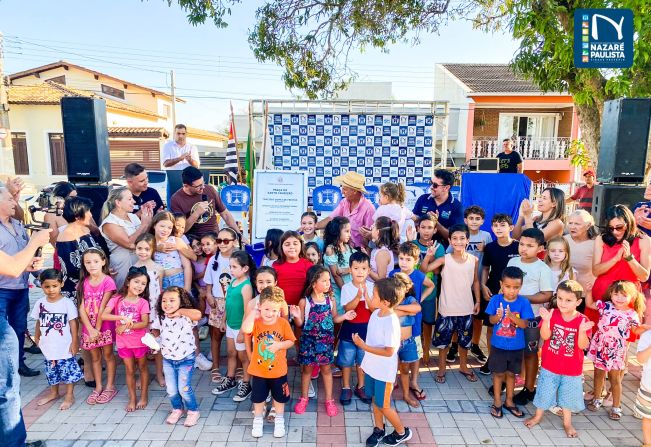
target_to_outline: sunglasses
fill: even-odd
[[[626,227],[625,223],[620,225],[614,226],[609,226],[607,227],[609,231],[623,231]]]
[[[436,188],[447,186],[447,185],[442,184],[438,184],[434,182],[430,181],[430,185],[431,189],[438,189]]]
[[[215,241],[217,245],[223,244],[227,244],[234,241],[234,239],[221,239],[217,238]]]

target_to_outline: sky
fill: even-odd
[[[292,93],[285,88],[281,78],[283,71],[280,66],[258,63],[247,43],[248,31],[255,24],[255,9],[264,2],[249,0],[234,6],[226,29],[219,29],[210,22],[196,27],[188,24],[185,13],[176,3],[170,7],[165,0],[109,0],[102,1],[62,0],[51,2],[26,2],[22,0],[0,0],[0,32],[4,33],[5,73],[9,74],[63,59],[129,81],[163,91],[170,91],[170,70],[174,70],[177,95],[188,102],[177,107],[177,122],[209,130],[220,130],[226,128],[231,100],[236,113],[246,112],[249,99],[292,99]],[[423,35],[419,45],[400,44],[392,46],[388,55],[372,48],[364,52],[353,51],[350,64],[360,81],[392,82],[395,100],[436,100],[432,85],[435,63],[509,63],[518,45],[506,34],[488,34],[471,28],[470,23],[458,21],[446,24],[438,35]]]

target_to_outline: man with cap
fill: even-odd
[[[584,172],[583,176],[585,180],[585,184],[577,189],[565,202],[566,203],[577,202],[578,209],[582,209],[591,214],[592,208],[593,196],[595,181],[595,174],[593,170],[589,169]]]
[[[335,217],[346,217],[350,220],[351,226],[351,242],[353,246],[358,247],[366,245],[366,241],[370,236],[370,227],[374,224],[373,217],[375,210],[375,206],[363,195],[367,192],[364,187],[365,183],[365,178],[363,175],[353,171],[349,171],[344,175],[333,178],[333,184],[341,186],[343,198],[333,212],[326,218],[317,223],[316,229],[323,229]]]

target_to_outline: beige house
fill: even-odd
[[[39,187],[67,178],[60,100],[65,96],[77,96],[103,98],[106,102],[111,164],[113,178],[121,176],[125,164],[137,162],[152,170],[162,169],[160,157],[162,146],[172,133],[171,96],[166,93],[136,84],[72,63],[61,61],[9,75],[10,83],[8,94],[10,108],[9,115],[12,135],[13,153],[13,167],[16,175],[25,176],[26,181]],[[216,133],[188,127],[188,140],[202,151],[225,150],[227,138]],[[0,166],[8,167],[11,161],[3,160]]]

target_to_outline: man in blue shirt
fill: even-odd
[[[414,220],[416,220],[423,215],[430,214],[437,218],[437,230],[436,235],[447,244],[448,236],[449,238],[448,229],[451,225],[463,223],[463,211],[461,202],[455,199],[449,191],[454,182],[454,174],[444,169],[439,169],[434,172],[434,176],[430,184],[431,190],[431,194],[424,194],[418,198],[413,210]]]

